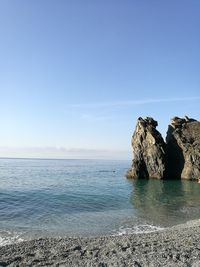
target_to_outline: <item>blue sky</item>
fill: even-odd
[[[33,0],[0,0],[0,120],[1,124],[0,137],[0,156],[23,157],[93,158],[131,158],[130,140],[135,126],[136,120],[139,116],[153,116],[159,123],[158,128],[165,137],[170,117],[187,115],[199,120],[200,89],[200,2],[192,0],[147,1],[91,0]]]

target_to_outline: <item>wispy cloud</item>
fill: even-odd
[[[82,120],[89,122],[105,122],[106,120],[110,120],[111,118],[111,116],[98,115],[86,114],[82,114],[81,117]]]
[[[162,103],[179,102],[192,101],[196,101],[200,100],[200,96],[193,96],[191,97],[186,97],[168,98],[160,98],[156,99],[156,98],[143,99],[139,100],[126,100],[122,101],[104,102],[89,103],[85,103],[69,104],[68,106],[76,108],[86,107],[90,108],[101,107],[115,107],[132,106],[143,105],[147,104]]]

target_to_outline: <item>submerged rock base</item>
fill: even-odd
[[[138,118],[134,133],[132,137],[133,157],[132,167],[126,174],[127,178],[153,178],[164,179],[162,178],[170,179],[174,178],[189,179],[200,179],[200,122],[193,119],[189,119],[186,115],[185,118],[174,117],[171,121],[171,123],[168,127],[166,142],[163,139],[161,135],[156,128],[158,124],[153,118],[148,117],[144,118]]]

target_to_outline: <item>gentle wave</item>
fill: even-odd
[[[146,225],[139,225],[129,228],[131,227],[123,227],[123,226],[119,228],[119,230],[113,235],[124,235],[135,234],[150,233],[158,231],[164,230],[165,228],[159,226],[144,224]]]
[[[14,232],[6,231],[0,231],[0,246],[11,245],[9,244],[18,243],[24,241],[24,239],[19,236],[21,235]]]

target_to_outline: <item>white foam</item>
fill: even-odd
[[[163,230],[164,228],[157,226],[145,224],[143,225],[138,225],[130,228],[128,227],[120,227],[116,234],[117,235],[123,235],[134,234],[149,233]]]
[[[10,245],[11,244],[21,242],[25,240],[23,239],[19,236],[21,235],[14,232],[6,231],[0,231],[0,246]]]

